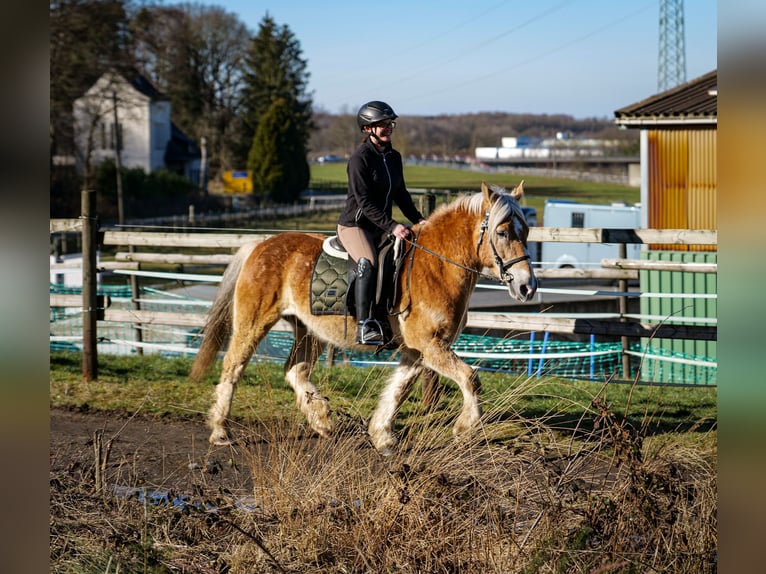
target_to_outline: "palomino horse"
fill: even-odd
[[[479,374],[450,349],[465,324],[469,299],[482,270],[490,269],[493,277],[508,287],[510,296],[522,302],[531,299],[538,287],[527,249],[528,227],[518,201],[523,192],[523,182],[511,192],[482,183],[482,192],[464,196],[435,210],[425,223],[412,227],[416,238],[399,279],[399,296],[389,317],[395,343],[399,344],[400,362],[386,383],[368,426],[369,437],[380,452],[388,454],[397,442],[393,432],[394,418],[420,373],[427,368],[458,383],[464,403],[453,429],[456,436],[471,429],[481,418]],[[356,319],[339,315],[312,315],[310,304],[310,283],[313,265],[322,249],[323,235],[287,232],[242,247],[227,267],[203,331],[204,337],[190,376],[198,380],[215,360],[220,349],[229,341],[208,422],[212,444],[229,444],[231,440],[227,424],[235,387],[261,339],[283,317],[294,327],[294,344],[285,366],[286,380],[294,389],[297,404],[313,430],[328,437],[334,427],[328,402],[309,379],[313,366],[327,343],[344,348],[355,346]]]

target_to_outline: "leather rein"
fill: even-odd
[[[489,238],[489,244],[492,250],[493,257],[499,273],[500,278],[499,280],[503,285],[507,285],[513,280],[513,276],[509,271],[512,266],[521,261],[531,259],[528,254],[505,261],[500,257],[491,238]],[[498,280],[498,278],[481,272],[475,269],[465,266],[442,255],[418,243],[418,235],[414,240],[406,240],[411,246],[421,250],[443,261],[475,274],[482,278],[492,280]],[[488,228],[488,224],[490,213],[487,209],[484,219],[481,224],[479,237],[476,248],[478,254],[483,241],[484,235]],[[410,260],[410,270],[414,259],[414,251]]]

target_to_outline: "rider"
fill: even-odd
[[[371,101],[361,106],[357,114],[357,125],[366,136],[348,161],[348,194],[344,208],[338,220],[337,235],[350,257],[350,271],[355,272],[355,302],[357,325],[357,344],[383,344],[384,338],[380,324],[374,319],[373,310],[376,276],[376,247],[384,233],[403,240],[411,237],[410,227],[392,219],[392,206],[394,202],[412,223],[424,223],[425,219],[416,207],[405,185],[401,154],[392,147],[392,136],[398,116],[389,105],[381,101]]]

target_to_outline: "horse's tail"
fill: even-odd
[[[216,359],[218,353],[228,341],[232,326],[232,311],[235,286],[239,275],[246,260],[258,243],[252,242],[241,247],[237,252],[225,270],[214,301],[202,332],[202,342],[189,376],[193,380],[199,380],[204,376]]]

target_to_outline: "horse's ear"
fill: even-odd
[[[523,180],[511,191],[511,196],[518,201],[522,198],[524,193],[523,184],[524,184],[524,180]]]
[[[495,198],[495,192],[488,187],[485,181],[482,181],[481,187],[484,203],[487,206],[491,206]]]

